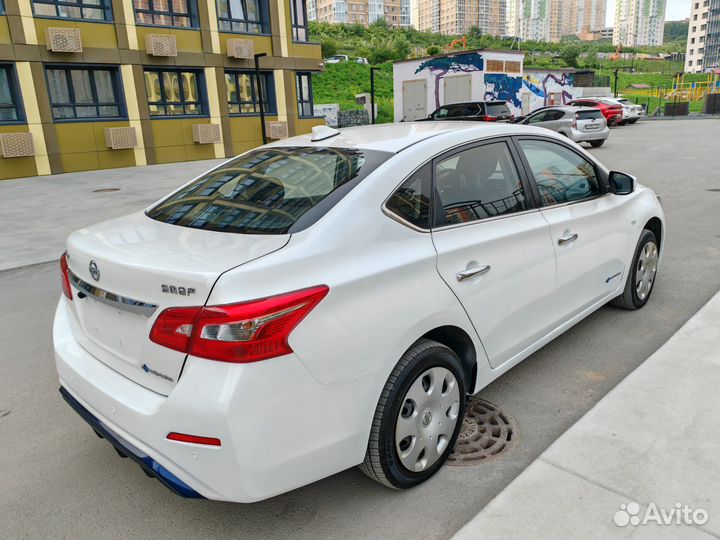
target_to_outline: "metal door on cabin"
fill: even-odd
[[[530,109],[530,102],[531,96],[529,92],[525,92],[521,94],[521,114],[523,115],[527,115],[531,112]]]
[[[444,105],[471,101],[471,75],[462,75],[460,76],[446,77],[444,80]]]
[[[426,108],[427,100],[427,82],[424,80],[417,80],[413,81],[403,81],[403,120],[408,122],[427,118],[428,113]]]

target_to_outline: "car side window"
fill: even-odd
[[[547,206],[577,201],[601,195],[603,190],[594,165],[589,161],[563,145],[547,141],[531,140],[520,140],[519,143],[531,170],[541,198],[543,206]]]
[[[534,115],[529,117],[528,122],[529,124],[538,123],[545,121],[547,114],[548,113],[544,111],[542,112],[537,113]]]
[[[394,192],[385,204],[387,209],[411,224],[424,229],[429,229],[430,225],[431,183],[432,166],[428,163],[419,169]]]
[[[436,225],[442,225],[464,223],[513,213],[528,209],[528,202],[508,147],[505,141],[481,145],[458,152],[449,157],[436,161],[434,174],[436,195],[438,199]]]
[[[553,121],[558,120],[564,116],[564,112],[560,111],[549,111],[546,116],[545,120],[548,121]]]
[[[449,110],[447,107],[442,107],[433,113],[433,118],[436,119],[446,118],[448,116]]]

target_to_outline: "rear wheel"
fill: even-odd
[[[592,147],[597,148],[603,146],[603,145],[605,142],[604,138],[603,140],[599,140],[589,141]]]
[[[623,294],[611,301],[612,305],[625,309],[634,310],[642,308],[648,301],[652,292],[655,281],[659,256],[659,249],[657,239],[652,231],[644,229],[637,246],[630,271]]]
[[[445,461],[457,438],[465,408],[465,390],[462,365],[456,354],[446,346],[430,340],[420,340],[403,355],[390,376],[382,392],[373,421],[365,459],[360,469],[371,478],[393,489],[407,489],[423,482],[435,474]]]

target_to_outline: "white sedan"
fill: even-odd
[[[54,346],[62,396],[97,433],[179,495],[242,502],[263,500],[357,465],[372,478],[397,490],[416,486],[436,473],[451,451],[461,425],[467,395],[475,393],[548,342],[608,302],[631,310],[643,307],[651,296],[665,236],[663,212],[655,194],[627,174],[611,172],[576,144],[549,130],[527,126],[448,122],[422,122],[334,130],[328,127],[252,150],[209,171],[143,211],[74,232],[60,263],[63,293],[54,320]]]

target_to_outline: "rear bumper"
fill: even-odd
[[[246,503],[265,499],[310,483],[363,462],[374,410],[385,379],[376,372],[333,384],[320,384],[294,354],[250,364],[233,364],[188,357],[182,376],[166,397],[134,382],[102,363],[79,344],[72,332],[66,298],[61,297],[56,313],[53,329],[55,361],[63,396],[79,415],[123,454],[128,455],[172,490],[184,496]],[[222,446],[211,446],[167,440],[168,432],[220,438]]]
[[[126,441],[97,418],[76,399],[72,396],[68,390],[61,386],[59,390],[65,401],[74,409],[76,413],[88,423],[99,436],[105,439],[122,455],[133,459],[144,471],[148,476],[156,478],[169,489],[178,495],[188,498],[205,498],[178,478],[152,458]]]
[[[606,126],[604,128],[592,131],[581,131],[574,129],[572,130],[571,139],[575,142],[585,142],[599,140],[605,140],[608,138],[610,131]]]

